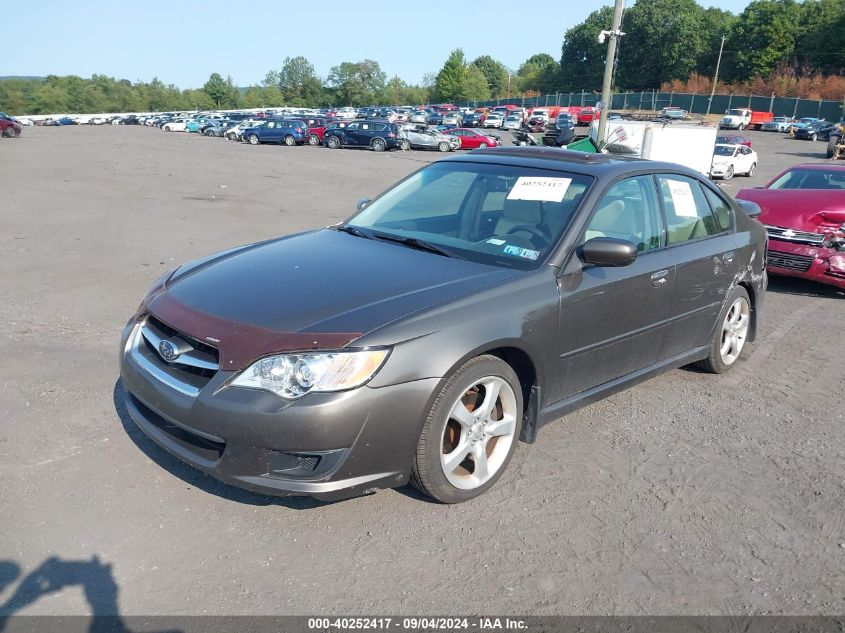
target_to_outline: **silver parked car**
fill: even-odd
[[[428,113],[422,110],[418,110],[411,113],[408,120],[412,123],[424,124],[428,123]]]
[[[403,150],[414,149],[436,149],[442,152],[454,151],[460,147],[460,139],[456,137],[443,134],[423,126],[407,124],[400,127],[400,146]]]
[[[788,132],[789,128],[793,123],[793,119],[789,117],[782,116],[778,117],[774,117],[772,121],[769,121],[762,124],[760,129],[763,131]]]

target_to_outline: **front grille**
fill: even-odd
[[[799,272],[807,272],[812,265],[814,258],[810,256],[799,255],[774,251],[769,250],[767,257],[767,261],[768,265],[787,270]]]
[[[814,245],[822,245],[825,235],[820,233],[799,231],[788,228],[769,225],[765,225],[769,238],[777,240]]]
[[[167,372],[171,378],[188,383],[195,390],[201,389],[212,379],[219,369],[219,353],[217,349],[175,329],[149,314],[139,327],[136,349],[145,357],[148,362]],[[175,344],[181,353],[174,360],[166,360],[158,349],[162,341],[169,341]]]

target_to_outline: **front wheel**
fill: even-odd
[[[484,149],[488,147],[488,144],[485,142],[483,142],[479,144],[479,148],[482,149]]]
[[[400,149],[404,151],[407,151],[411,149],[411,147],[410,143],[408,139],[402,139],[400,142]]]
[[[725,180],[729,180],[733,178],[735,171],[734,173],[734,168],[733,166],[729,166],[726,171],[723,178]]]
[[[419,440],[412,467],[412,484],[422,492],[443,503],[458,503],[477,497],[494,485],[509,463],[520,431],[523,412],[523,398],[519,380],[512,368],[498,357],[483,355],[470,360],[455,372],[441,389],[428,415]]]
[[[748,177],[752,177],[756,169],[756,163],[752,163],[746,175]]]
[[[717,323],[711,343],[708,357],[704,360],[697,363],[700,368],[712,373],[724,373],[730,370],[739,358],[746,342],[751,318],[751,312],[749,296],[746,290],[741,286],[737,286],[732,290]]]
[[[384,151],[386,147],[386,144],[384,140],[380,138],[375,138],[371,143],[371,147],[374,151],[379,152]]]
[[[340,149],[341,145],[339,138],[335,136],[329,136],[327,142],[327,146],[332,149]]]
[[[835,155],[836,149],[839,139],[839,137],[835,136],[830,136],[828,140],[826,151],[826,158],[831,159]]]
[[[810,136],[810,140],[812,141],[816,141],[817,139],[817,135],[816,133],[812,133]]]
[[[248,136],[248,142],[253,145],[257,145],[259,144],[259,140],[257,136],[258,135],[252,134]]]
[[[446,142],[440,142],[438,145],[438,150],[441,152],[446,152],[450,151],[450,144]]]

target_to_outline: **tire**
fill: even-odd
[[[341,145],[340,139],[337,137],[332,135],[327,139],[326,143],[328,148],[335,149],[340,149]]]
[[[483,142],[479,144],[479,148],[482,149],[484,149],[488,147],[488,144],[485,142]]]
[[[736,286],[729,295],[716,323],[708,357],[702,361],[698,361],[695,365],[707,372],[718,374],[725,373],[734,367],[741,356],[744,349],[750,324],[751,314],[750,300],[747,291],[741,286]],[[729,343],[725,335],[734,335],[733,340]],[[729,349],[727,354],[722,350]]]
[[[828,140],[826,151],[826,158],[831,159],[835,154],[837,143],[840,137],[836,136],[830,136]]]
[[[213,130],[209,129],[206,129],[202,134],[208,137],[212,136]]]
[[[247,139],[250,145],[258,145],[260,141],[259,140],[256,134],[250,134]]]
[[[164,125],[164,131],[167,132],[172,132],[172,128],[171,127],[166,125],[165,127]]]
[[[815,132],[810,135],[810,139],[808,140],[814,141],[818,140],[816,139],[818,138],[816,133]]]
[[[311,134],[309,137],[309,143],[311,146],[315,146],[320,144],[320,140],[318,135],[316,134]]]
[[[752,163],[752,164],[746,174],[747,177],[752,177],[756,169],[756,163]]]
[[[734,168],[731,164],[726,171],[724,177],[723,175],[723,180],[729,180],[733,178],[734,174]]]
[[[744,124],[739,124],[738,128],[738,131],[742,131],[744,128],[745,127]]]
[[[412,466],[411,483],[425,494],[442,503],[460,503],[479,496],[492,487],[505,470],[512,456],[519,436],[523,414],[523,398],[519,380],[512,368],[498,357],[483,354],[467,362],[452,375],[439,392],[427,417],[419,439]],[[479,459],[483,459],[483,470],[479,468]],[[488,394],[496,399],[488,401]],[[456,455],[450,462],[448,455]]]
[[[294,146],[296,143],[295,138],[291,135],[285,135],[283,143],[287,146]]]
[[[386,144],[384,140],[380,138],[376,138],[372,140],[370,147],[373,151],[380,152],[384,151],[386,147]]]
[[[441,152],[446,152],[450,151],[451,147],[449,143],[445,142],[440,142],[438,145],[438,150]]]
[[[400,142],[400,149],[403,151],[407,151],[411,149],[411,147],[410,143],[408,139],[402,139]]]

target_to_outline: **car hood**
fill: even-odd
[[[467,295],[520,274],[516,271],[442,256],[383,241],[370,240],[327,229],[323,229],[229,251],[179,268],[161,291],[150,299],[147,309],[166,323],[198,338],[213,340],[221,337],[213,333],[239,332],[244,329],[265,333],[277,348],[262,353],[300,349],[306,337],[308,344],[329,340],[332,347],[339,347],[368,332],[426,308]],[[303,334],[279,338],[280,334]]]
[[[845,222],[845,190],[770,189],[744,189],[735,194],[737,198],[753,201],[760,206],[762,213],[757,219],[765,224],[805,231],[822,233],[835,230]]]

